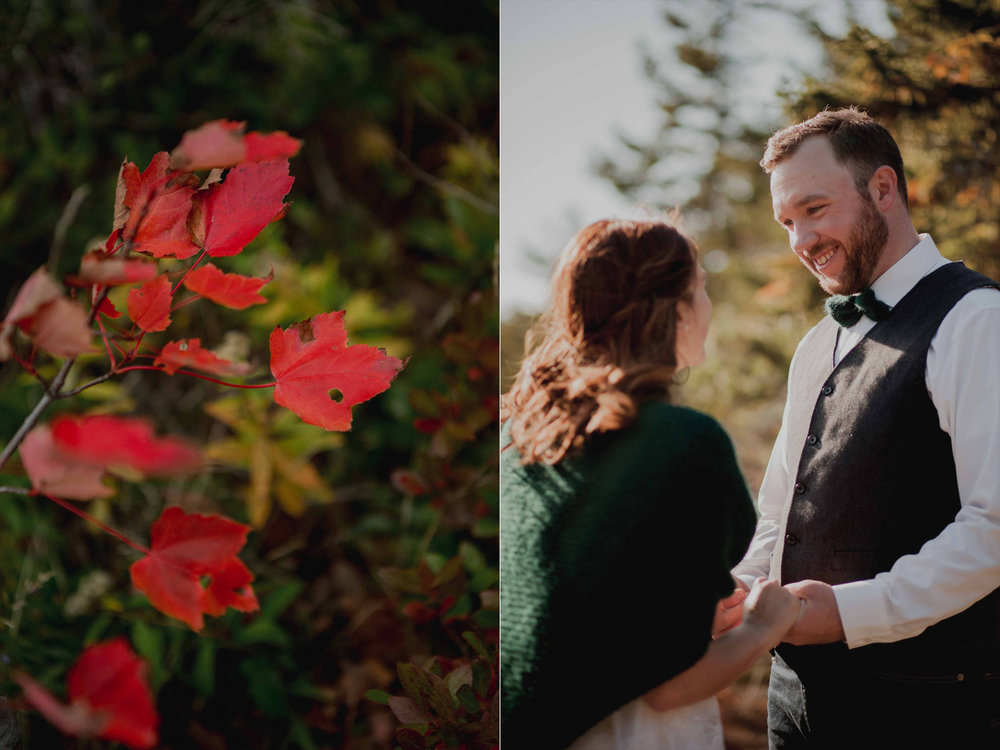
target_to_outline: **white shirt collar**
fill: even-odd
[[[949,261],[941,255],[930,235],[925,233],[920,235],[920,241],[877,279],[870,287],[878,299],[891,307],[895,306],[924,276]]]

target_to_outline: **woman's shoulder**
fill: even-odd
[[[661,454],[666,452],[682,456],[685,460],[699,462],[702,456],[712,462],[730,458],[734,460],[735,453],[731,439],[721,424],[710,415],[689,407],[662,402],[651,402],[643,405],[636,423],[638,430],[649,449]]]
[[[665,402],[654,401],[641,405],[636,423],[649,430],[662,430],[682,435],[686,439],[702,435],[728,438],[723,426],[711,415],[689,407]]]

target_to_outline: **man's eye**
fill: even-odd
[[[812,206],[807,209],[807,215],[814,215],[824,208],[824,206]]]

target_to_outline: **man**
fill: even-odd
[[[733,572],[743,586],[762,574],[778,579],[805,601],[798,621],[775,652],[769,693],[770,747],[1000,748],[1000,287],[992,281],[942,257],[929,235],[918,235],[910,219],[901,156],[889,132],[865,114],[852,108],[826,112],[773,134],[760,165],[770,174],[775,219],[787,229],[792,250],[831,295],[864,295],[827,302],[842,322],[826,317],[803,338],[792,361],[783,422],[760,490],[758,530],[745,559]]]

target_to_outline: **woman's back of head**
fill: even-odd
[[[553,277],[551,306],[528,336],[525,358],[512,389],[503,397],[504,419],[510,421],[510,436],[525,463],[556,463],[592,434],[622,428],[634,418],[639,403],[649,398],[666,398],[676,368],[677,302],[690,299],[696,264],[694,243],[667,220],[604,220],[587,226],[572,239],[560,258]]]

